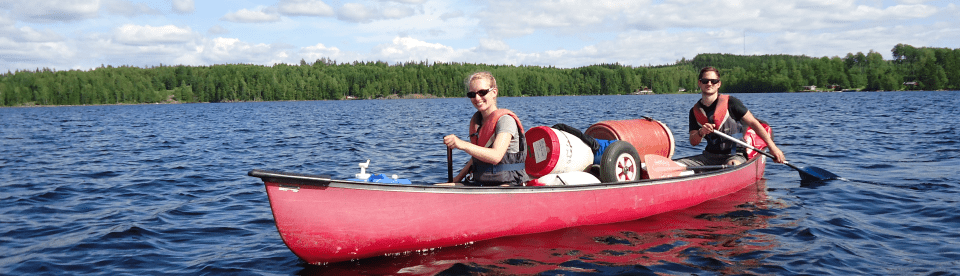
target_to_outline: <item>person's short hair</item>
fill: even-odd
[[[466,89],[468,93],[470,88],[469,88],[471,83],[476,80],[482,79],[486,79],[490,82],[491,88],[497,88],[496,80],[493,76],[489,71],[479,71],[481,72],[476,72],[467,77],[464,81],[465,90]]]
[[[707,72],[713,72],[717,75],[718,79],[720,76],[719,72],[716,68],[709,66],[701,69],[698,76],[698,79],[702,79],[704,74]]]

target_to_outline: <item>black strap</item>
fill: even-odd
[[[598,143],[595,138],[585,135],[579,130],[575,128],[568,125],[562,123],[558,123],[551,127],[552,128],[569,133],[577,137],[587,145],[591,148],[592,152],[595,154],[599,151],[600,147]]]
[[[525,171],[525,163],[502,164],[496,165],[492,165],[481,162],[476,162],[472,165],[476,166],[476,172],[480,174],[489,173],[496,173],[506,171]]]

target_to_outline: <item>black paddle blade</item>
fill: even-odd
[[[840,177],[833,173],[817,167],[798,167],[788,163],[787,165],[794,169],[798,171],[801,177],[801,183],[806,183],[815,182],[834,179],[839,179]]]

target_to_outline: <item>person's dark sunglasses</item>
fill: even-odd
[[[483,97],[490,92],[491,89],[487,89],[479,90],[475,92],[467,92],[466,95],[469,98],[475,98],[478,94],[482,97]]]
[[[720,82],[720,80],[718,79],[699,79],[700,83],[703,84],[716,84]]]

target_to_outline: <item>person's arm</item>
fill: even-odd
[[[697,121],[693,110],[691,109],[688,114],[689,143],[693,146],[697,146],[702,140],[704,134],[699,131],[701,127]]]
[[[512,135],[508,133],[498,133],[494,138],[493,144],[491,148],[481,147],[465,141],[461,140],[462,143],[457,144],[458,148],[481,161],[491,164],[498,164],[505,154],[509,146],[510,140],[512,139]]]
[[[713,124],[708,123],[703,125],[700,129],[690,131],[690,143],[693,147],[699,145],[702,141],[703,137],[713,132],[714,128]]]
[[[454,135],[449,135],[444,138],[444,143],[450,148],[463,150],[465,152],[475,158],[486,163],[493,164],[498,164],[506,153],[513,135],[506,133],[499,133],[494,137],[494,141],[492,148],[488,148],[475,145],[467,141],[460,139]]]
[[[765,129],[759,121],[754,117],[750,111],[747,111],[741,120],[744,124],[748,126],[755,131],[762,140],[768,145],[769,151],[775,158],[775,162],[781,163],[785,163],[785,156],[781,150],[777,147],[769,133]]]

